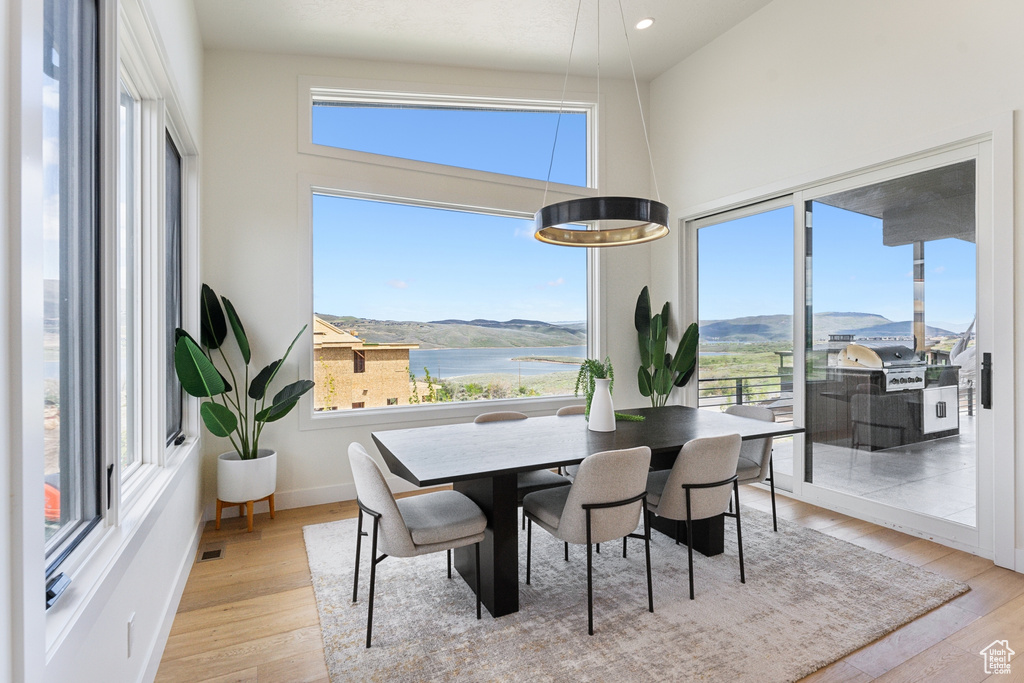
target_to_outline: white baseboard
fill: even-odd
[[[166,644],[186,585],[197,554],[205,524],[201,519],[196,528],[190,544],[189,552],[183,558],[174,587],[166,606],[164,618],[151,651],[148,654],[148,661],[140,681],[151,681],[155,680]]]
[[[349,483],[315,488],[286,491],[276,491],[275,496],[275,508],[279,510],[306,507],[342,501],[355,500],[356,496],[354,484]],[[391,475],[387,477],[388,483],[393,492],[398,493],[416,490],[418,487],[399,477]],[[211,520],[215,518],[216,510],[216,504],[214,500],[204,507],[204,520]],[[238,506],[230,506],[222,509],[222,518],[229,518],[239,516]],[[255,503],[254,509],[255,513],[269,512],[269,502]]]

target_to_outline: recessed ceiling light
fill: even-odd
[[[636,29],[641,30],[648,28],[654,24],[654,18],[648,17],[640,20],[635,26]]]

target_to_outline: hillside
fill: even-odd
[[[497,321],[478,319],[469,321],[457,320],[447,320],[426,322],[374,320],[317,313],[319,317],[346,330],[353,330],[364,341],[383,343],[414,343],[425,349],[440,348],[506,348],[562,346],[578,346],[586,344],[585,324],[575,323],[560,325],[540,321],[522,320]]]
[[[792,338],[792,320],[790,315],[770,315],[745,317],[714,321],[701,321],[700,326],[701,339],[705,341],[786,341]],[[814,315],[814,339],[823,341],[831,334],[854,334],[858,337],[875,337],[908,336],[912,335],[912,321],[893,322],[880,315],[854,312],[826,312]],[[928,326],[925,331],[929,337],[951,336],[955,333],[941,328]]]

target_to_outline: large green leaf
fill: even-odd
[[[657,368],[653,377],[653,387],[655,392],[660,395],[666,395],[670,393],[672,389],[672,373],[666,368]]]
[[[222,377],[217,369],[190,337],[186,335],[178,340],[175,347],[174,360],[175,370],[184,390],[192,396],[203,397],[211,397],[225,392],[227,388]]]
[[[653,342],[651,350],[651,359],[652,363],[656,368],[663,367],[666,352],[667,334],[667,329],[659,326],[655,325],[653,329],[657,330],[658,334],[653,337]],[[659,316],[656,315],[654,319],[659,320]]]
[[[683,372],[695,362],[697,353],[699,334],[697,323],[691,323],[686,330],[680,340],[672,365],[672,370],[676,372]]]
[[[638,373],[638,385],[641,395],[645,397],[649,397],[653,394],[652,383],[652,379],[646,367],[640,367]]]
[[[248,391],[248,396],[253,399],[258,400],[262,400],[266,393],[267,387],[281,361],[279,360],[271,363],[262,369],[251,382]]]
[[[227,317],[233,332],[244,362],[247,366],[250,361],[251,352],[248,340],[241,322],[231,302],[225,297],[221,297]]]
[[[677,376],[674,386],[681,387],[685,385],[690,379],[694,373],[696,367],[696,363],[693,363],[684,373]]]
[[[300,380],[288,385],[275,395],[273,399],[273,404],[275,405],[291,401],[296,400],[313,388],[314,384],[313,380]]]
[[[257,413],[255,417],[256,421],[261,422],[272,422],[281,419],[291,411],[297,403],[299,399],[294,400],[279,404],[275,404]]]
[[[201,405],[200,412],[203,420],[210,432],[216,436],[221,437],[226,437],[235,431],[237,424],[237,418],[233,411],[224,405],[212,402],[205,402]]]
[[[651,313],[650,301],[648,287],[644,286],[638,298],[635,310],[635,320],[634,318],[635,327],[642,336],[650,336]]]
[[[219,348],[226,338],[227,326],[221,305],[215,292],[207,285],[203,283],[201,292],[200,303],[201,333],[200,338],[203,345],[210,349]]]
[[[651,341],[649,337],[642,334],[643,333],[638,333],[638,343],[641,359],[641,365],[644,367],[650,367],[651,363]]]
[[[666,301],[662,308],[661,315],[661,319],[666,328],[669,326],[670,316],[670,304]]]

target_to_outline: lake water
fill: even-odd
[[[512,358],[530,356],[566,356],[577,357],[582,361],[586,354],[586,346],[555,347],[477,348],[461,349],[410,349],[410,369],[418,377],[424,377],[423,367],[427,367],[434,378],[446,378],[467,375],[499,373],[508,374],[537,375],[559,372],[577,372],[578,365],[537,362],[512,362]]]

